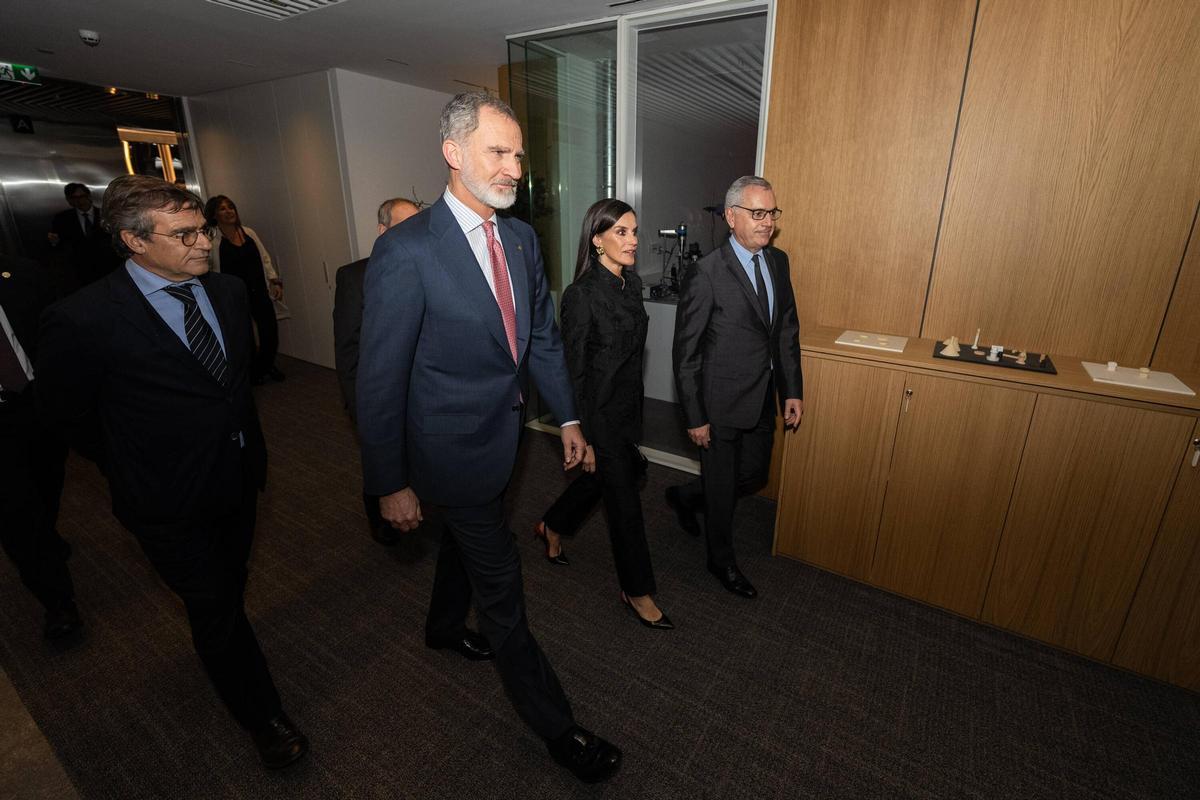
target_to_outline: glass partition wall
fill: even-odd
[[[725,190],[736,177],[757,172],[761,159],[772,3],[768,0],[733,0],[628,15],[576,27],[510,37],[509,44],[509,95],[524,130],[527,158],[524,188],[513,213],[532,224],[541,240],[548,278],[556,298],[573,277],[579,227],[586,208],[597,199],[618,196],[638,210],[640,233],[638,270],[646,287],[646,308],[651,320],[645,356],[644,448],[651,459],[687,469],[697,469],[695,448],[688,441],[678,409],[671,362],[678,271],[723,243],[729,232],[721,216]],[[530,415],[550,422],[534,404]]]

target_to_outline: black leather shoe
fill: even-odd
[[[47,610],[45,614],[44,636],[48,640],[55,640],[63,638],[80,629],[83,623],[76,606],[72,601],[68,601],[54,610]]]
[[[386,523],[382,523],[378,526],[372,528],[371,533],[372,538],[381,545],[388,546],[393,546],[398,543],[403,535],[400,531],[392,527]]]
[[[646,627],[658,630],[673,630],[675,626],[665,613],[660,611],[660,615],[658,619],[652,621],[644,618],[632,603],[626,594],[622,591],[621,596],[622,601],[639,622]]]
[[[483,635],[466,629],[461,635],[448,637],[425,635],[426,646],[435,650],[447,649],[457,652],[465,658],[474,661],[492,660],[495,656],[494,652]]]
[[[580,780],[585,783],[597,783],[612,777],[620,768],[622,757],[621,751],[617,747],[598,736],[578,726],[574,726],[558,738],[548,742],[547,747],[554,760],[562,766],[569,770]]]
[[[719,579],[723,587],[728,591],[748,599],[756,598],[758,593],[754,587],[736,566],[720,567],[710,564],[707,569]]]
[[[303,757],[309,751],[309,743],[306,736],[300,732],[285,714],[281,713],[253,733],[253,738],[264,765],[269,769],[278,769],[288,766]]]
[[[561,540],[560,538],[559,554],[552,556],[549,554],[550,544],[547,536],[544,522],[539,522],[534,529],[534,538],[540,540],[543,546],[545,553],[545,558],[550,564],[560,566],[569,566],[570,563],[561,545]]]
[[[695,512],[682,500],[680,486],[670,486],[665,491],[665,499],[667,503],[676,513],[679,525],[684,531],[692,536],[697,537],[702,533],[701,528]]]

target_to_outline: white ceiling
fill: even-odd
[[[48,77],[178,96],[186,96],[335,67],[445,92],[461,91],[466,83],[497,89],[497,66],[507,62],[506,35],[679,4],[680,0],[484,0],[349,0],[281,21],[199,0],[4,0],[0,5],[0,61],[35,65]],[[80,28],[99,31],[102,43],[94,48],[86,46],[77,35]]]

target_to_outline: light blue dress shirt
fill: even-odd
[[[757,293],[755,274],[752,258],[754,254],[741,245],[734,236],[730,236],[729,241],[735,255],[747,275],[751,288]],[[761,270],[768,295],[769,312],[773,321],[775,314],[775,292],[771,272],[766,260],[765,254],[759,250]]]
[[[177,284],[145,269],[129,258],[124,266],[134,283],[162,319],[190,351],[184,323],[184,306],[182,302],[162,289],[168,286],[189,284],[194,287],[192,291],[202,315],[214,332],[223,352],[227,355],[223,334],[214,310],[200,281],[194,278]]]

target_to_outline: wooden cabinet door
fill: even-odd
[[[887,471],[904,384],[904,372],[807,356],[802,359],[805,378],[805,413],[798,431],[786,435],[776,525],[776,552],[864,581],[868,577],[887,478]]]
[[[1198,423],[1188,444],[1163,521],[1136,593],[1113,659],[1115,664],[1200,692],[1200,464],[1193,460],[1200,457],[1200,427]]]
[[[999,538],[1002,531],[1036,398],[1035,393],[925,375],[909,375],[890,470],[871,581],[882,587],[974,618],[979,616]]]
[[[1039,395],[1013,497],[984,606],[983,620],[1103,661],[1111,658],[1178,470],[1179,448],[1193,427],[1192,419],[1174,414],[1050,395]]]

